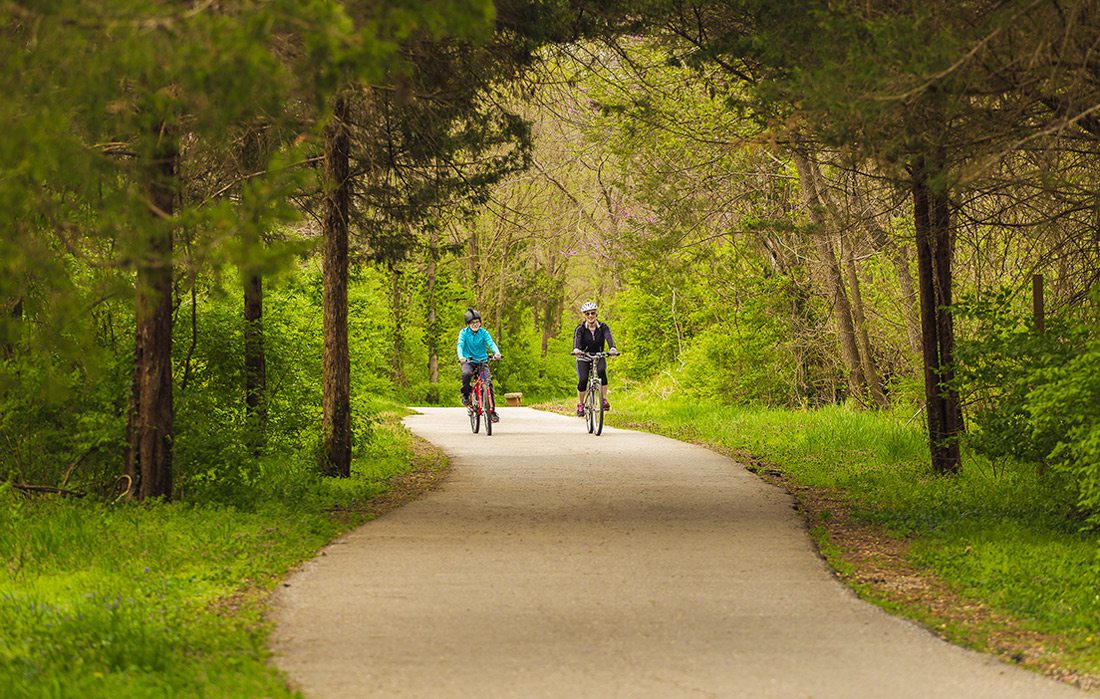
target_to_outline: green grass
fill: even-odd
[[[409,437],[394,427],[376,429],[375,444],[355,463],[352,480],[320,479],[309,464],[273,460],[264,463],[250,500],[229,505],[162,504],[120,505],[25,497],[0,485],[0,586],[0,684],[6,697],[294,697],[281,674],[268,664],[268,626],[262,617],[267,594],[291,567],[309,557],[343,531],[363,521],[362,504],[387,490],[389,478],[409,469]]]
[[[932,475],[923,421],[919,418],[906,425],[907,417],[835,407],[817,410],[765,410],[629,395],[620,395],[609,418],[615,424],[638,427],[688,441],[710,444],[741,459],[762,461],[801,484],[840,491],[858,519],[878,526],[889,535],[909,539],[912,562],[948,583],[958,593],[983,602],[1024,628],[1057,637],[1067,651],[1057,660],[1073,671],[1096,675],[1100,667],[1100,533],[1081,530],[1085,519],[1073,510],[1073,494],[1033,466],[992,462],[965,451],[962,474],[948,477]]]

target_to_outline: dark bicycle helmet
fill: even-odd
[[[480,320],[481,316],[478,312],[472,308],[468,308],[464,315],[465,322],[468,326],[473,320]]]

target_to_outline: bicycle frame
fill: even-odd
[[[486,436],[491,436],[493,423],[492,416],[495,410],[495,400],[492,388],[492,379],[487,360],[486,362],[472,362],[477,370],[471,380],[470,406],[467,407],[473,433],[478,433],[481,421],[484,416]]]
[[[597,353],[584,353],[577,355],[578,361],[588,361],[591,365],[588,375],[588,383],[585,391],[583,403],[587,430],[590,434],[598,436],[602,434],[604,418],[602,383],[597,370],[596,361],[615,355],[605,352]]]

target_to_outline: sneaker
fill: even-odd
[[[605,412],[610,410],[611,406],[609,402],[605,400],[603,402],[603,409]]]
[[[578,403],[576,411],[576,415],[579,417],[584,417],[585,415],[583,403]]]
[[[500,417],[496,411],[491,412],[491,419],[493,423],[496,423],[500,421]]]
[[[468,407],[470,406],[470,397],[468,394],[462,396],[461,401],[463,406]]]

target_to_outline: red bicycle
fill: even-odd
[[[474,434],[479,432],[480,424],[484,415],[486,436],[491,436],[493,424],[496,420],[495,405],[491,374],[489,368],[488,361],[474,363],[475,373],[471,381],[470,403],[467,407],[471,428]]]

